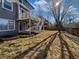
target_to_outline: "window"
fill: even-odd
[[[13,2],[12,4],[11,0],[2,0],[2,6],[3,8],[8,10],[13,11]]]
[[[0,19],[0,30],[7,30],[8,28],[8,20],[2,19]]]
[[[8,31],[15,30],[15,21],[14,20],[4,19],[0,18],[0,31]]]
[[[25,13],[27,11],[25,9],[20,7],[20,13]]]
[[[8,23],[9,25],[9,30],[14,30],[15,28],[15,21],[11,20],[10,19]]]
[[[25,9],[23,7],[19,7],[19,18],[22,18],[20,19],[25,18],[29,18],[29,12]]]

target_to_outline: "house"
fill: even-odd
[[[44,23],[43,28],[46,30],[53,30],[53,25],[51,24],[52,23],[47,20],[45,20]]]
[[[31,23],[33,23],[31,28],[32,32],[38,33],[41,32],[42,28],[44,24],[45,18],[41,16],[37,16],[33,19],[35,20]]]
[[[25,31],[29,29],[28,28],[30,25],[29,24],[31,20],[30,17],[30,12],[31,14],[30,10],[34,9],[32,5],[26,0],[1,0],[0,3],[0,36],[10,35],[14,35]]]
[[[35,27],[39,30],[37,31],[46,30],[52,30],[53,28],[51,22],[50,22],[43,17],[41,16],[37,16],[36,19],[37,22],[34,24],[38,25]]]
[[[71,23],[69,24],[64,24],[64,27],[66,31],[72,34],[79,36],[79,25],[74,24],[76,23]]]

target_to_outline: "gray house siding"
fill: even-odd
[[[7,9],[2,8],[2,3],[0,3],[0,18],[8,19],[15,20],[15,30],[11,31],[3,31],[1,32],[0,30],[0,36],[13,35],[17,34],[18,33],[17,26],[17,22],[16,21],[18,17],[18,12],[16,11],[18,11],[17,7],[18,7],[16,3],[13,3],[13,11],[5,10]]]
[[[10,35],[16,35],[18,33],[15,31],[3,31],[5,32],[0,32],[0,37]]]
[[[2,7],[1,2],[0,5],[0,18],[10,19],[15,20],[17,19],[16,14],[17,16],[16,10],[17,12],[17,6],[16,8],[17,4],[15,3],[13,3],[13,11],[10,11],[3,8]]]
[[[0,20],[5,19],[11,20],[15,20],[15,30],[11,30],[10,32],[10,30],[6,31],[0,31],[0,36],[13,35],[18,34],[19,30],[18,32],[18,19],[19,13],[18,6],[19,8],[18,4],[19,5],[17,2],[13,2],[13,11],[7,10],[2,7],[2,2],[0,2]],[[27,11],[30,12],[28,11],[32,9],[32,6],[25,0],[23,0],[23,4],[28,8]],[[23,7],[22,5],[21,7]],[[2,1],[3,0],[1,0],[1,1]],[[25,10],[26,10],[26,9],[25,8]]]

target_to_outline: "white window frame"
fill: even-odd
[[[9,24],[8,25],[8,29],[6,30],[0,30],[0,32],[9,31],[14,31],[15,29],[15,20],[11,20],[11,21],[14,21],[14,29],[9,29]],[[10,21],[10,19],[6,19],[4,20],[8,20],[8,23]],[[1,19],[1,18],[0,17],[0,19]]]
[[[15,22],[14,20],[7,20],[9,21],[7,22],[12,21],[14,22],[14,29],[9,29],[9,23],[8,26],[8,30],[11,31],[15,30]]]
[[[11,1],[11,7],[12,9],[11,10],[7,8],[4,7],[4,0],[2,0],[2,8],[7,9],[5,10],[13,11],[13,3]]]

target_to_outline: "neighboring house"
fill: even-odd
[[[52,30],[52,28],[53,28],[51,23],[43,17],[41,16],[36,16],[34,20],[33,24],[31,28],[32,32],[38,33],[42,31],[40,30]]]
[[[51,23],[47,20],[45,20],[43,27],[45,30],[53,30],[53,27]]]
[[[31,29],[31,31],[37,33],[41,32],[42,28],[44,24],[45,18],[40,16],[37,16],[33,19],[35,20],[31,23],[33,23]]]
[[[64,24],[64,27],[66,31],[72,34],[79,36],[79,25],[77,25],[73,23],[69,24]]]
[[[37,22],[34,24],[37,25],[36,28],[38,31],[45,30],[52,30],[52,28],[53,28],[51,23],[43,17],[41,16],[37,16],[39,17],[36,17]]]
[[[1,0],[0,3],[0,36],[11,35],[17,34],[25,31],[26,30],[28,30],[29,25],[28,25],[30,21],[30,10],[33,9],[33,8],[30,3],[26,0]]]

